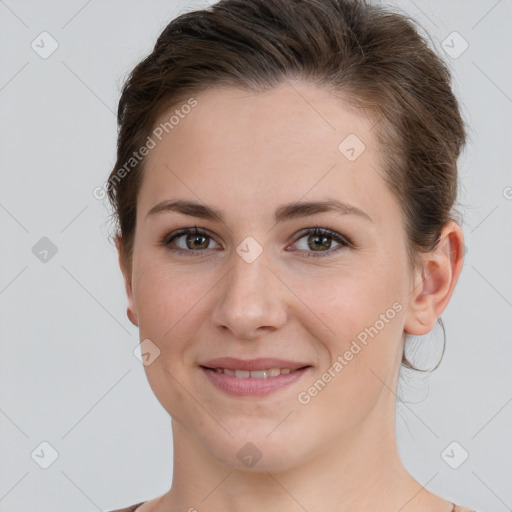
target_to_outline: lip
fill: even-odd
[[[256,371],[275,368],[284,369],[298,369],[307,366],[312,366],[307,363],[273,358],[258,358],[249,360],[245,360],[229,357],[221,357],[201,363],[200,366],[208,368],[219,368],[235,370]]]
[[[237,396],[261,396],[268,395],[291,385],[296,382],[312,369],[312,366],[304,363],[272,358],[261,358],[249,360],[243,360],[227,357],[208,361],[200,365],[201,371],[212,384],[218,389],[230,395]],[[264,378],[255,378],[251,377],[243,378],[216,372],[211,368],[221,368],[234,370],[257,371],[267,369],[294,369],[295,371],[290,373]]]

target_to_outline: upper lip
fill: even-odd
[[[229,357],[223,357],[210,360],[200,364],[200,366],[211,368],[218,368],[235,370],[256,371],[268,369],[299,369],[310,365],[306,363],[274,358],[260,358],[245,360]]]

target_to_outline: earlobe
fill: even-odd
[[[127,316],[131,323],[137,327],[138,327],[138,320],[134,305],[132,285],[131,282],[131,274],[130,270],[126,268],[126,264],[123,255],[123,249],[121,237],[118,233],[115,239],[115,241],[118,253],[118,260],[121,271],[123,276],[127,298],[128,303],[127,310]]]
[[[127,309],[127,316],[132,324],[138,327],[138,322],[136,316],[132,307],[128,306]]]
[[[127,296],[128,303],[127,310],[127,316],[131,323],[137,327],[138,327],[138,320],[135,309],[134,305],[132,288],[130,283],[125,279],[125,285]]]
[[[413,290],[409,296],[409,305],[404,329],[408,334],[420,336],[429,333],[434,327],[437,320],[445,309],[452,295],[463,265],[464,255],[464,239],[462,230],[456,222],[450,220],[442,230],[438,246],[434,251],[425,255],[422,269],[417,275]]]
[[[436,305],[438,294],[436,294],[436,285],[438,292],[440,284],[439,280],[440,274],[440,269],[432,268],[436,265],[429,261],[422,269],[421,275],[415,282],[413,291],[410,295],[409,305],[409,309],[404,329],[408,334],[419,336],[429,333],[433,329],[434,325],[437,320],[436,309]]]

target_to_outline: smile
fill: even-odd
[[[241,397],[241,396],[248,397],[252,396],[256,397],[260,397],[271,394],[292,386],[309,374],[313,371],[313,367],[309,366],[290,368],[277,368],[250,370],[243,370],[218,367],[208,367],[200,365],[200,370],[213,387],[224,394]]]
[[[235,370],[224,368],[208,368],[206,369],[211,370],[217,373],[222,373],[226,375],[234,376],[238,378],[252,378],[265,379],[271,377],[276,377],[281,375],[285,375],[299,370],[299,368],[295,369],[286,368],[280,369],[269,369],[253,371],[241,370]]]

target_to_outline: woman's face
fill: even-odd
[[[139,195],[129,298],[130,317],[139,326],[143,352],[147,352],[145,370],[156,397],[172,417],[177,431],[187,432],[187,442],[203,447],[213,460],[240,467],[285,469],[322,453],[333,453],[364,438],[368,450],[375,449],[391,432],[395,410],[394,394],[409,311],[410,282],[403,217],[400,206],[383,181],[382,148],[376,145],[372,122],[323,90],[298,81],[258,95],[237,89],[215,88],[197,96],[192,108],[183,107],[163,137],[152,136],[156,144],[149,152]],[[304,370],[263,379],[216,373],[201,367],[218,358],[234,358],[248,362],[253,370],[308,366]],[[258,367],[251,359],[274,358],[291,362],[264,362]],[[180,206],[152,210],[157,204],[181,202]],[[228,361],[209,364],[233,369]],[[177,232],[197,227],[198,233]],[[173,113],[168,113],[159,120],[165,123]]]

